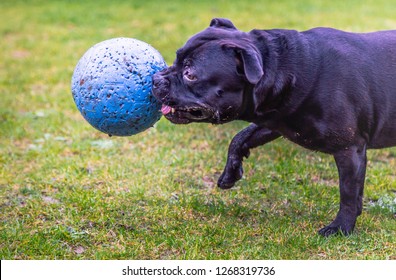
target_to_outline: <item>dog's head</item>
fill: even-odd
[[[249,101],[252,97],[245,94],[263,77],[263,66],[261,56],[248,34],[237,30],[230,20],[223,19],[213,19],[208,28],[189,39],[183,47],[177,51],[177,56],[173,65],[153,76],[153,94],[162,104],[162,112],[165,117],[174,123],[183,124],[194,122],[208,122],[218,124],[237,119],[244,114]]]

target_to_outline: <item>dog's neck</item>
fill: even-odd
[[[305,63],[304,59],[307,55],[307,44],[302,33],[292,30],[254,30],[249,33],[252,37],[256,46],[260,51],[264,68],[264,75],[260,81],[254,86],[246,86],[245,93],[244,101],[250,105],[243,108],[250,108],[250,110],[246,110],[240,115],[240,119],[251,122],[253,120],[280,117],[282,106],[288,105],[288,100],[297,89],[296,89],[300,71],[304,71]],[[304,99],[302,91],[301,101]],[[291,65],[290,61],[295,61]],[[305,81],[299,81],[301,84]],[[304,84],[303,88],[308,85]]]

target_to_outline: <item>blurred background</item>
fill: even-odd
[[[130,137],[109,137],[91,127],[82,117],[74,104],[70,90],[71,77],[76,63],[88,48],[101,41],[116,37],[131,37],[147,42],[159,51],[171,66],[177,49],[191,36],[207,27],[213,17],[227,17],[241,30],[282,28],[303,30],[319,26],[327,26],[355,32],[367,32],[382,29],[396,29],[396,6],[393,1],[373,0],[294,1],[290,0],[264,1],[174,0],[111,0],[64,1],[36,0],[0,0],[0,259],[244,259],[321,259],[360,258],[384,259],[395,258],[395,210],[396,148],[371,152],[366,186],[365,213],[358,221],[358,234],[347,239],[320,239],[315,231],[331,221],[338,208],[337,172],[331,157],[307,151],[281,139],[255,150],[245,165],[245,178],[232,190],[223,192],[216,189],[216,181],[225,163],[227,146],[233,135],[248,124],[239,122],[218,126],[203,124],[176,126],[163,119],[146,132]]]

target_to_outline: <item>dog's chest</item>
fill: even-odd
[[[270,129],[279,133],[285,138],[301,146],[311,150],[320,151],[326,153],[332,153],[349,146],[355,137],[355,130],[352,128],[339,128],[335,129],[326,125],[322,122],[316,122],[310,121],[304,118],[299,119],[275,119],[266,121],[264,125]]]
[[[321,145],[319,144],[320,140],[323,136],[319,135],[317,131],[312,129],[310,130],[306,128],[305,129],[292,127],[287,125],[287,124],[279,122],[277,127],[272,129],[277,131],[285,138],[301,146],[305,147],[309,149],[314,149]]]

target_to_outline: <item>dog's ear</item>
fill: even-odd
[[[233,43],[226,43],[222,46],[229,49],[233,49],[237,63],[237,70],[239,74],[244,76],[247,80],[247,81],[253,85],[256,85],[264,75],[263,65],[261,57],[258,50],[252,46],[248,45],[249,46],[240,46]]]
[[[236,31],[236,28],[233,23],[229,20],[224,18],[214,18],[211,20],[210,27],[220,28],[231,29],[235,29]]]
[[[256,50],[248,49],[243,48],[241,49],[237,49],[237,53],[239,57],[237,55],[237,59],[239,58],[240,59],[242,63],[239,67],[240,67],[241,73],[243,73],[248,81],[252,84],[257,84],[264,74],[262,62],[261,58]]]

